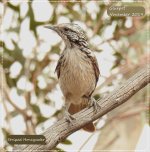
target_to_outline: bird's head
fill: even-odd
[[[76,24],[70,23],[62,23],[64,24],[54,25],[49,25],[45,26],[45,27],[54,31],[57,32],[57,33],[64,41],[66,45],[66,46],[70,46],[70,47],[74,46],[74,45],[87,47],[88,43],[87,44],[87,39],[85,33],[81,27]]]

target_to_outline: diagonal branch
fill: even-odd
[[[16,145],[13,150],[14,151],[18,151],[22,152],[23,150],[27,151],[31,151],[42,150],[47,151],[52,149],[61,141],[74,132],[78,130],[90,122],[92,122],[97,119],[101,117],[112,110],[125,102],[141,89],[147,85],[150,81],[150,64],[147,64],[147,66],[130,78],[124,83],[110,94],[107,96],[98,101],[101,108],[99,108],[97,113],[95,113],[93,107],[89,108],[86,108],[79,112],[73,116],[77,119],[75,120],[74,120],[73,124],[69,124],[63,119],[59,121],[55,124],[47,129],[43,134],[46,138],[46,145],[22,145],[20,146]]]

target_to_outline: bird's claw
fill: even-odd
[[[76,119],[67,111],[65,111],[65,117],[64,117],[66,121],[72,124],[74,123],[72,121]]]
[[[98,107],[101,108],[101,107],[97,101],[93,98],[91,98],[89,103],[89,107],[92,107],[93,106],[95,110],[96,113],[98,111]]]

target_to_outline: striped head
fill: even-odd
[[[67,46],[71,47],[75,45],[80,46],[86,47],[88,46],[87,39],[85,33],[81,27],[76,24],[70,23],[64,23],[62,24],[50,26],[45,26],[45,27],[50,29],[53,30],[58,33],[58,34],[64,41],[66,45]]]

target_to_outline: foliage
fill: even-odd
[[[10,121],[15,117],[21,115],[26,125],[26,129],[21,133],[30,134],[34,134],[37,128],[44,128],[44,123],[56,117],[56,120],[60,119],[62,112],[61,108],[56,108],[56,102],[61,102],[48,96],[58,89],[57,84],[57,78],[54,72],[54,63],[55,65],[61,51],[62,42],[58,41],[56,44],[52,44],[39,36],[40,34],[39,30],[46,24],[57,24],[63,17],[71,22],[75,22],[83,25],[86,29],[90,47],[97,52],[96,54],[102,55],[106,50],[110,57],[111,66],[107,67],[100,64],[101,73],[105,83],[100,82],[94,95],[96,99],[100,97],[101,91],[105,94],[111,91],[110,87],[113,87],[128,77],[131,71],[134,71],[143,66],[148,58],[146,48],[146,42],[148,29],[147,28],[147,16],[129,18],[123,17],[117,18],[113,17],[111,18],[106,15],[107,7],[108,5],[101,2],[66,2],[60,1],[59,3],[55,2],[47,1],[47,4],[51,10],[51,16],[43,21],[37,19],[34,8],[37,2],[36,1],[12,3],[12,1],[9,1],[4,4],[3,20],[2,24],[3,26],[3,39],[0,39],[0,53],[3,66],[4,80],[7,85],[3,86],[4,94],[4,98],[3,105],[6,113],[7,119],[5,120],[7,125],[10,126]],[[13,89],[17,91],[16,95],[20,97],[20,102],[25,102],[26,106],[22,109],[14,99],[10,95]],[[45,116],[42,111],[40,105],[50,107],[55,110],[49,116]],[[20,72],[13,77],[11,70],[14,63],[16,63],[22,68],[15,70]],[[28,48],[28,41],[22,41],[22,31],[26,31],[30,34],[23,35],[28,40],[31,36],[32,42]],[[3,130],[5,137],[9,134],[16,133],[11,130],[11,126],[4,129]],[[19,81],[25,80],[25,85],[30,87],[19,87]],[[6,22],[5,23],[8,15],[12,16],[8,26]],[[115,29],[109,32],[113,35],[109,37],[107,31],[110,27]],[[103,74],[104,68],[108,68],[109,75]],[[66,140],[61,144],[72,144],[70,140]],[[9,110],[8,103],[13,107],[13,110]],[[50,47],[44,48],[46,42]],[[40,85],[43,80],[45,85],[43,86]],[[26,11],[22,9],[26,6]],[[99,39],[98,43],[94,39]],[[38,48],[43,47],[43,51]],[[120,80],[118,74],[122,76]],[[27,53],[29,48],[31,51]],[[25,22],[29,22],[24,25]],[[105,56],[103,60],[105,62]],[[113,81],[116,81],[115,85]],[[2,5],[1,1],[0,5]],[[2,20],[2,13],[1,18]]]

